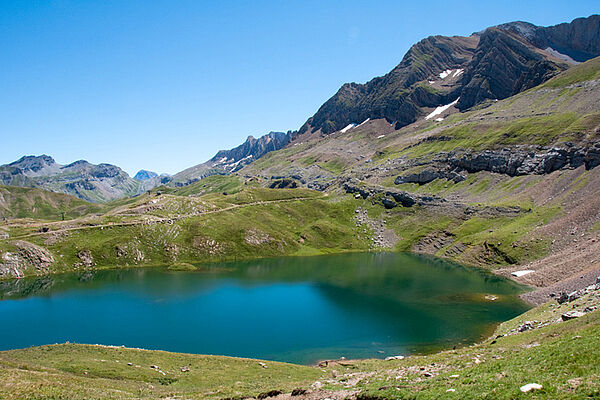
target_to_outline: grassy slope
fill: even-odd
[[[65,213],[65,219],[72,219],[84,216],[93,213],[98,213],[104,211],[105,207],[101,205],[93,204],[66,194],[50,192],[41,189],[10,186],[4,186],[0,185],[0,215],[9,218],[31,218],[43,220],[52,220],[57,221],[62,219],[62,213]]]
[[[266,369],[255,360],[225,357],[195,355],[89,345],[64,344],[39,347],[0,353],[0,393],[2,399],[115,399],[164,398],[175,395],[185,395],[188,399],[223,398],[243,395],[258,395],[267,388],[275,387],[288,391],[318,378],[322,373],[317,369],[289,364],[265,361]],[[181,367],[189,367],[189,372],[182,372]],[[158,366],[160,371],[150,366]]]

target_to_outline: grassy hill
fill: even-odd
[[[51,192],[36,188],[28,188],[0,185],[0,216],[7,218],[28,218],[52,221],[62,220],[64,214],[64,219],[72,219],[84,216],[89,214],[102,212],[105,208],[101,205],[93,204],[69,195]]]

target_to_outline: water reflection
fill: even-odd
[[[0,330],[0,346],[4,349],[64,341],[113,344],[185,352],[232,355],[308,363],[318,359],[340,357],[383,357],[387,355],[435,349],[477,339],[499,321],[508,319],[525,310],[526,306],[514,296],[521,289],[512,282],[480,271],[429,257],[392,253],[353,253],[329,256],[280,258],[202,265],[195,272],[171,272],[164,268],[94,271],[0,282],[0,316],[11,329]],[[485,301],[486,292],[498,296],[496,301]]]

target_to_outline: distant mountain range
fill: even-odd
[[[229,150],[221,150],[212,159],[170,176],[144,170],[140,171],[132,178],[118,167],[108,164],[94,165],[82,160],[65,166],[59,165],[49,156],[27,156],[7,165],[0,166],[0,184],[38,188],[70,194],[89,201],[102,202],[126,196],[132,196],[160,185],[183,186],[211,175],[225,175],[234,173],[271,152],[304,142],[309,136],[328,135],[335,132],[346,134],[348,130],[367,121],[382,120],[397,130],[424,117],[441,119],[438,115],[449,109],[467,110],[488,105],[539,85],[572,66],[600,55],[600,15],[592,16],[549,27],[539,27],[529,23],[518,21],[491,27],[467,37],[431,36],[412,46],[398,65],[386,75],[375,78],[364,84],[346,83],[310,117],[298,131],[272,132],[257,139],[250,135],[243,144]],[[320,177],[323,171],[317,170],[315,174]]]
[[[247,140],[241,145],[229,150],[221,150],[212,158],[206,162],[192,167],[178,173],[171,178],[174,185],[183,185],[191,183],[208,176],[219,174],[229,174],[237,171],[256,160],[260,158],[269,152],[278,150],[284,147],[292,141],[296,137],[297,132],[288,131],[287,133],[279,132],[271,132],[257,139],[252,136],[248,136]]]
[[[12,163],[0,166],[0,184],[7,185],[29,187],[36,187],[51,191],[70,194],[85,200],[93,202],[104,202],[127,196],[139,194],[142,186],[138,181],[131,179],[128,174],[118,167],[110,164],[102,164],[94,165],[84,160],[80,160],[64,166],[56,163],[52,157],[45,155],[40,156],[26,156]]]

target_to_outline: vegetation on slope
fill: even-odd
[[[72,196],[64,194],[51,192],[40,189],[0,185],[0,217],[9,218],[31,218],[43,220],[54,221],[62,220],[64,214],[64,219],[72,219],[84,216],[93,213],[98,213],[103,211],[104,207],[100,205],[90,203]]]

